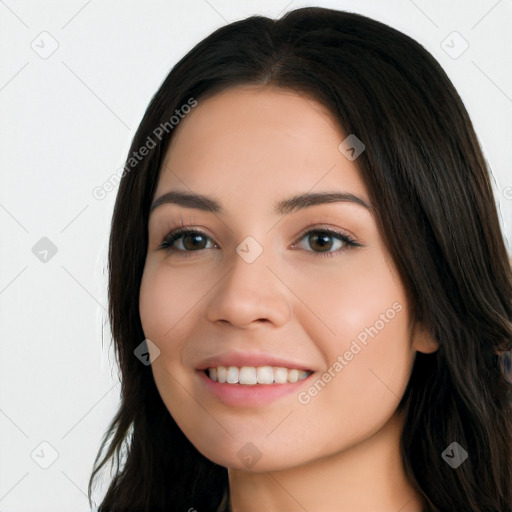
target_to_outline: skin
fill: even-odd
[[[179,123],[165,158],[154,198],[173,190],[205,194],[218,200],[225,212],[213,213],[174,204],[159,205],[150,215],[148,252],[140,290],[140,312],[144,333],[161,351],[153,351],[152,373],[165,405],[188,439],[207,458],[228,468],[233,512],[302,511],[420,512],[423,504],[406,479],[398,449],[403,419],[395,412],[410,375],[416,352],[433,352],[439,347],[413,318],[404,287],[391,260],[370,210],[353,202],[330,202],[278,216],[273,210],[274,202],[305,192],[348,192],[370,203],[355,161],[348,160],[337,148],[346,136],[321,104],[291,91],[267,87],[242,86],[228,90],[202,101]],[[206,390],[195,368],[205,358],[231,350],[269,353],[302,362],[322,376],[365,328],[372,326],[395,304],[402,308],[308,404],[301,404],[294,392],[261,407],[229,407]],[[174,243],[175,253],[158,247],[170,231],[183,223],[207,233],[198,250],[182,238]],[[362,246],[349,248],[333,236],[324,249],[304,232],[327,227],[351,236]],[[249,235],[264,249],[261,255],[250,265],[234,250]],[[262,456],[251,468],[236,453],[250,441]]]

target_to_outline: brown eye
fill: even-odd
[[[317,229],[311,229],[302,235],[296,243],[292,245],[293,250],[297,247],[310,253],[314,256],[319,256],[326,257],[336,256],[355,247],[362,247],[362,245],[350,236],[335,230],[326,228],[321,228]]]
[[[330,229],[317,229],[309,231],[303,235],[300,241],[306,240],[311,250],[306,248],[305,251],[317,253],[322,255],[329,256],[356,246],[360,246],[361,245],[347,235]]]
[[[186,250],[193,250],[204,249],[205,238],[202,234],[196,233],[186,234],[181,236],[183,245]]]
[[[308,235],[308,240],[310,245],[315,251],[317,250],[322,252],[327,251],[331,248],[333,244],[332,239],[333,238],[331,234],[320,232],[313,232]]]
[[[160,246],[161,249],[177,252],[192,252],[210,248],[205,246],[210,239],[205,233],[195,230],[179,230],[169,233]]]

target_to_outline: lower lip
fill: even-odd
[[[222,383],[211,380],[204,371],[199,371],[199,375],[206,388],[225,404],[230,406],[241,407],[259,407],[270,403],[283,396],[293,393],[298,393],[299,389],[305,384],[309,384],[310,380],[315,374],[314,372],[306,378],[294,383],[278,384],[264,384],[246,385]]]

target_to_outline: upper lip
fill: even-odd
[[[209,368],[221,366],[230,367],[228,366],[241,367],[260,367],[265,366],[282,367],[290,369],[297,369],[307,371],[312,371],[308,366],[301,363],[269,354],[259,353],[230,352],[210,357],[204,360],[197,366],[197,370],[205,370]]]

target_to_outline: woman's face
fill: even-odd
[[[178,125],[163,164],[149,221],[149,244],[140,292],[140,312],[143,329],[153,356],[152,371],[160,394],[168,410],[189,440],[209,459],[226,467],[260,472],[292,467],[343,451],[367,439],[390,422],[407,385],[416,350],[433,351],[433,346],[413,323],[403,287],[372,216],[368,192],[359,175],[356,156],[362,147],[352,136],[340,147],[349,134],[343,134],[321,104],[293,92],[267,87],[237,87],[200,102]],[[177,235],[174,241],[168,235],[181,226],[201,233]],[[208,369],[220,367],[216,381],[207,376]],[[206,196],[208,201],[200,203],[187,194]],[[225,374],[229,382],[219,383]]]

